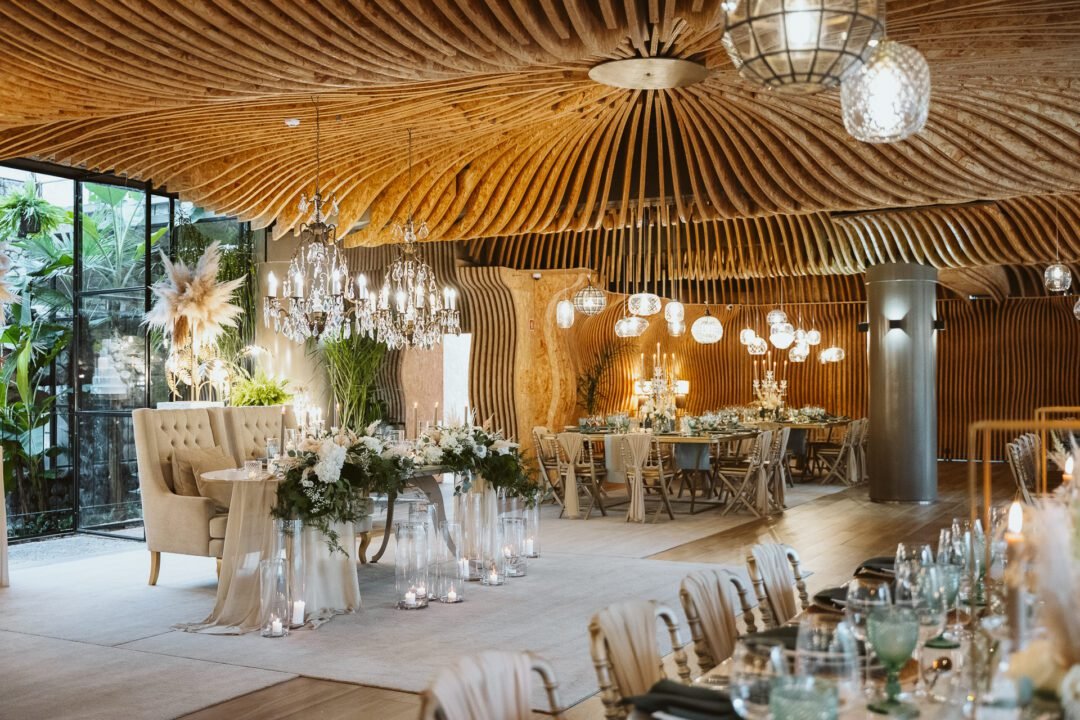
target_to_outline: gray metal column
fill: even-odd
[[[869,331],[869,438],[868,457],[871,500],[879,502],[933,502],[937,496],[937,409],[936,386],[936,333],[935,328],[937,270],[931,267],[910,263],[887,263],[868,268],[866,272]]]

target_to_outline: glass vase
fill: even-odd
[[[395,524],[395,589],[398,609],[411,610],[426,608],[429,600],[428,551],[427,533],[422,523],[404,521]]]
[[[463,493],[455,496],[455,506],[454,519],[462,528],[462,540],[460,554],[465,570],[465,580],[470,581],[481,581],[483,567],[484,531],[482,496],[476,493]]]
[[[443,522],[441,528],[435,572],[435,597],[439,602],[451,604],[464,601],[464,586],[468,579],[468,563],[461,554],[463,543],[463,530],[461,524],[454,522]]]
[[[505,489],[500,488],[496,491],[498,511],[498,517],[521,517],[523,512],[523,507],[521,498],[508,494]]]
[[[524,556],[528,558],[540,558],[540,504],[537,497],[532,503],[524,505],[523,515],[525,522]]]
[[[437,559],[437,553],[441,538],[437,531],[438,526],[437,515],[438,510],[437,505],[424,500],[409,502],[408,521],[421,524],[426,535],[427,558],[428,566],[433,568]],[[437,599],[434,583],[428,585],[429,599]]]
[[[525,520],[521,517],[504,516],[500,518],[499,525],[503,555],[505,559],[505,572],[508,577],[523,577],[527,575],[527,561],[524,553],[525,539]]]
[[[288,617],[289,625],[294,628],[302,626],[306,623],[306,576],[303,551],[304,525],[300,519],[277,520],[279,550],[277,554],[285,559],[290,603]]]
[[[261,636],[266,637],[284,637],[288,635],[290,606],[288,590],[288,570],[285,558],[280,556],[261,561],[259,565],[260,581],[260,616]]]

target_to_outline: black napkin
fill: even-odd
[[[782,644],[786,650],[794,651],[796,647],[799,629],[798,625],[785,625],[780,627],[770,629],[755,633],[745,635],[741,638],[745,643]]]
[[[814,595],[813,600],[815,604],[820,608],[834,612],[843,612],[847,595],[847,586],[841,586],[839,587],[827,588],[820,591]]]
[[[867,560],[860,564],[856,572],[856,576],[863,575],[885,576],[892,577],[895,573],[895,557],[875,557]]]
[[[738,718],[727,694],[720,691],[690,686],[674,681],[664,679],[653,685],[647,694],[626,698],[623,703],[632,705],[638,710],[647,714],[662,712],[688,720],[719,720]]]

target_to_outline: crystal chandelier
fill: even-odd
[[[685,309],[683,304],[677,300],[673,300],[668,302],[664,309],[664,314],[665,318],[668,323],[681,322],[685,319]]]
[[[928,118],[931,84],[929,66],[919,50],[884,38],[863,66],[844,80],[841,89],[842,118],[848,133],[861,142],[874,143],[888,143],[901,141],[922,130]]]
[[[439,285],[433,270],[418,252],[418,242],[430,234],[425,221],[415,224],[411,208],[405,221],[394,226],[394,233],[402,239],[397,258],[386,271],[383,284],[376,299],[367,293],[365,280],[358,280],[364,296],[356,315],[357,330],[364,335],[386,344],[389,349],[417,348],[429,349],[440,343],[443,335],[460,335],[460,313],[457,307],[457,293],[453,288]],[[412,130],[408,134],[408,188],[412,189]]]
[[[878,11],[878,0],[725,0],[722,5],[725,12],[726,29],[723,44],[738,71],[745,78],[783,93],[810,94],[840,84],[845,75],[861,65],[869,54],[873,41],[879,39],[883,30]]]
[[[314,194],[310,200],[302,193],[298,207],[301,217],[310,212],[308,220],[299,227],[299,244],[290,262],[288,273],[282,285],[282,298],[277,297],[277,278],[271,273],[268,279],[268,293],[263,302],[264,324],[268,327],[297,343],[350,333],[349,316],[355,296],[346,261],[336,236],[336,225],[327,222],[328,218],[337,214],[338,210],[334,195],[324,198],[320,189],[320,116],[317,98],[314,102],[316,113],[316,173]]]

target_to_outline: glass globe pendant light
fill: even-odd
[[[556,306],[556,318],[557,326],[561,329],[568,329],[574,324],[575,316],[575,311],[573,303],[569,300],[563,299],[558,302]]]
[[[667,324],[667,328],[669,336],[674,337],[680,337],[685,334],[686,328],[686,323],[682,320],[677,321],[669,321]]]
[[[769,340],[776,348],[783,350],[789,348],[795,340],[795,331],[791,323],[783,322],[771,326]]]
[[[768,352],[769,346],[767,341],[762,337],[756,336],[747,346],[748,353],[752,356],[759,356],[764,355]]]
[[[673,300],[668,302],[664,309],[664,316],[666,321],[670,323],[675,322],[682,322],[685,317],[685,310],[683,304],[677,300]]]
[[[594,316],[603,311],[607,304],[606,294],[601,290],[592,284],[592,279],[590,274],[588,285],[577,292],[573,297],[573,305],[576,310],[587,316]]]
[[[634,315],[645,317],[654,315],[660,311],[662,304],[659,296],[652,293],[645,292],[632,294],[628,300],[628,311]]]
[[[739,336],[739,340],[742,345],[747,346],[756,339],[757,335],[755,331],[751,327],[747,327],[742,329]]]
[[[648,327],[648,321],[641,317],[631,315],[622,317],[615,325],[615,335],[621,338],[625,338],[640,337]]]
[[[770,311],[766,317],[766,325],[771,326],[787,322],[787,314],[781,309],[777,308]]]
[[[1072,284],[1072,276],[1069,268],[1060,262],[1060,231],[1058,207],[1055,202],[1055,262],[1047,267],[1044,273],[1044,284],[1047,290],[1052,293],[1067,293]]]
[[[723,327],[721,322],[716,318],[712,316],[707,305],[706,307],[705,314],[694,321],[691,327],[691,334],[696,342],[700,344],[715,344],[723,337]]]
[[[847,74],[864,62],[872,49],[871,43],[881,37],[883,31],[877,0],[725,0],[722,4],[725,14],[725,32],[722,43],[742,77],[782,93],[811,94],[838,85]]]
[[[806,361],[810,353],[809,346],[803,342],[801,343],[797,343],[791,347],[788,354],[789,358],[792,363],[802,363]]]
[[[811,346],[816,346],[820,344],[821,340],[821,332],[812,326],[810,330],[806,334],[806,343]]]
[[[920,52],[915,48],[883,38],[862,68],[845,78],[841,87],[841,106],[844,125],[849,134],[861,142],[874,143],[888,143],[901,141],[922,130],[927,121],[930,101],[931,82],[929,66]]]
[[[1080,299],[1078,299],[1073,308],[1074,315],[1078,321],[1080,319]]]

